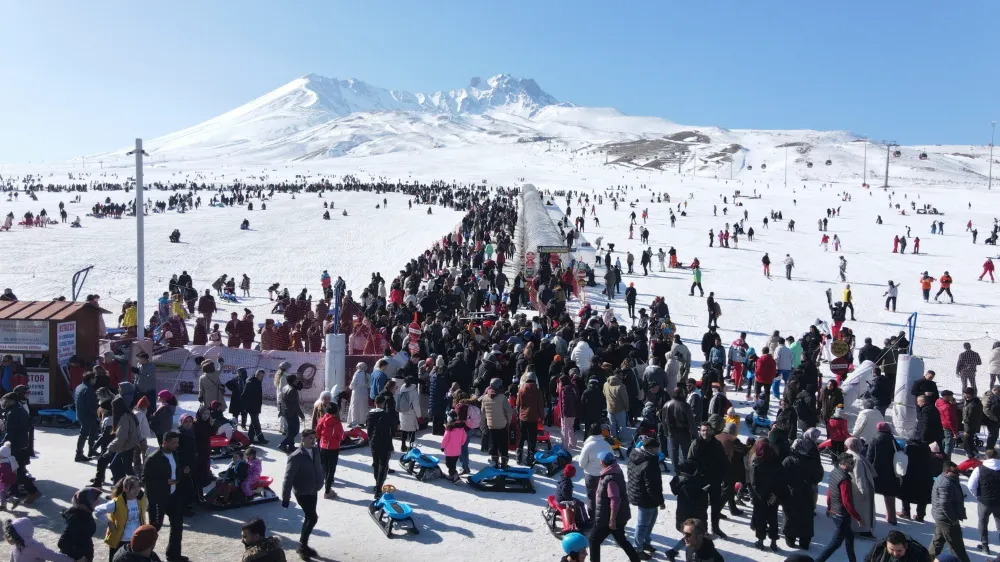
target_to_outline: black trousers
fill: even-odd
[[[502,428],[498,429],[489,429],[490,439],[490,455],[494,463],[501,458],[505,464],[509,458],[508,441],[508,428]]]
[[[978,513],[978,528],[980,535],[982,544],[989,544],[988,537],[988,527],[990,517],[994,518],[994,523],[1000,531],[1000,506],[987,506],[981,503],[977,503]]]
[[[94,422],[95,423],[81,424],[80,431],[77,441],[76,452],[79,454],[83,454],[83,447],[86,442],[88,454],[93,451],[98,434],[98,424]]]
[[[935,527],[931,543],[929,549],[931,555],[934,559],[942,552],[946,543],[951,549],[954,555],[962,562],[971,562],[965,549],[964,544],[961,525],[958,523],[952,523],[934,520]]]
[[[988,420],[984,418],[984,425],[986,426],[987,430],[986,448],[990,449],[994,447],[998,439],[998,434],[1000,434],[1000,424]]]
[[[888,297],[886,298],[885,307],[886,309],[890,309],[890,302],[891,304],[891,310],[894,311],[896,310],[896,303],[897,297]]]
[[[339,459],[340,449],[320,449],[321,460],[324,471],[325,479],[325,491],[330,493]]]
[[[768,537],[776,541],[779,535],[778,520],[778,501],[773,505],[769,505],[765,499],[753,498],[753,509],[751,517],[751,522],[755,530],[756,536],[758,540],[763,541],[765,537]]]
[[[595,526],[589,535],[589,540],[590,558],[592,562],[600,562],[601,557],[600,552],[601,545],[608,536],[612,536],[617,544],[621,547],[631,562],[640,560],[633,546],[627,539],[624,528],[620,526],[613,530],[605,525]]]
[[[943,293],[947,293],[947,294],[953,303],[953,296],[950,290],[950,287],[946,288],[942,287],[943,288],[940,288],[935,297],[935,300],[937,300],[939,296]]]
[[[30,494],[37,492],[37,488],[34,484],[34,481],[28,476],[26,467],[30,460],[30,450],[26,449],[20,452],[14,453],[14,456],[19,466],[16,472],[16,483],[24,486],[25,490]]]
[[[636,302],[632,301],[631,302],[627,301],[627,308],[630,319],[635,317],[635,303]]]
[[[167,558],[177,558],[181,556],[184,509],[184,501],[178,484],[176,491],[169,496],[168,500],[162,503],[149,502],[147,510],[149,523],[159,531],[162,527],[165,518],[169,519],[170,530],[166,554]]]
[[[537,420],[534,422],[522,421],[518,421],[520,430],[519,435],[518,448],[519,456],[526,442],[528,451],[528,458],[529,462],[533,461],[536,450],[537,442]]]
[[[263,438],[263,434],[261,428],[259,420],[259,413],[250,412],[246,414],[250,417],[250,424],[248,430],[248,437],[251,441],[255,441],[258,438]]]
[[[722,487],[720,483],[715,483],[710,485],[708,492],[710,507],[710,518],[713,531],[718,531],[721,518],[722,510],[724,503],[722,497]],[[775,527],[777,523],[775,518]],[[775,510],[775,517],[777,512]]]
[[[693,282],[691,286],[690,293],[693,297],[694,291],[694,289],[697,287],[700,292],[701,296],[704,296],[704,292],[702,286],[700,282]]]
[[[372,450],[373,466],[373,472],[375,480],[375,489],[377,494],[381,494],[381,489],[387,477],[391,455],[391,451],[376,451]]]
[[[855,313],[854,309],[853,304],[852,302],[845,302],[845,309],[849,309],[851,314],[851,318],[853,322],[855,317]]]
[[[596,507],[596,491],[599,483],[600,477],[598,476],[585,475],[585,481],[586,493],[588,501],[588,510],[590,514],[594,514]]]
[[[965,450],[967,457],[971,459],[976,457],[978,453],[977,449],[975,445],[976,434],[970,431],[963,431],[963,447]]]
[[[314,494],[305,495],[295,494],[296,503],[303,509],[303,522],[300,534],[300,546],[304,546],[308,545],[309,538],[313,529],[318,521],[317,507],[318,495]]]

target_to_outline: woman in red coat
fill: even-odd
[[[100,364],[105,370],[107,372],[110,382],[110,389],[117,390],[119,384],[122,380],[122,374],[121,365],[116,359],[112,351],[106,351],[103,356],[103,360]]]
[[[324,471],[325,493],[324,498],[329,499],[337,499],[337,494],[333,491],[332,486],[338,462],[341,443],[344,437],[344,430],[339,415],[339,408],[336,402],[332,402],[326,406],[326,411],[316,426],[316,433],[319,440],[320,457]]]

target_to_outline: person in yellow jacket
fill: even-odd
[[[855,314],[853,304],[853,296],[850,285],[848,283],[843,290],[842,300],[846,309],[849,309],[851,314],[851,321],[855,321]]]
[[[128,544],[134,532],[142,525],[147,524],[147,501],[138,478],[134,476],[127,476],[119,481],[113,488],[111,501],[98,505],[94,509],[95,520],[107,520],[107,530],[105,536],[105,541],[112,553],[117,552],[121,545]]]
[[[137,325],[137,304],[133,302],[129,301],[126,306],[122,319],[122,326],[126,331],[127,335],[133,337],[137,335],[136,331]]]
[[[172,314],[177,315],[181,320],[185,320],[189,318],[187,311],[181,298],[181,295],[176,294],[172,303]]]

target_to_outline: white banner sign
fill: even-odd
[[[57,324],[57,361],[60,366],[67,366],[70,358],[75,355],[77,339],[76,338],[76,321],[71,321]]]
[[[0,350],[23,351],[48,351],[49,343],[48,322],[35,320],[0,320]]]

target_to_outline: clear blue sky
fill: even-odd
[[[1000,116],[1000,77],[996,38],[1000,1],[978,0],[966,2],[890,1],[809,2],[776,0],[766,2],[606,1],[574,0],[481,2],[433,0],[425,2],[250,1],[88,2],[43,0],[0,1],[0,163],[63,159],[127,146],[135,136],[151,138],[201,122],[307,73],[358,78],[378,86],[418,92],[464,87],[472,75],[486,77],[501,72],[533,78],[554,97],[581,105],[612,106],[632,115],[658,115],[680,123],[735,128],[796,128],[841,129],[906,143],[988,144],[991,120]]]

